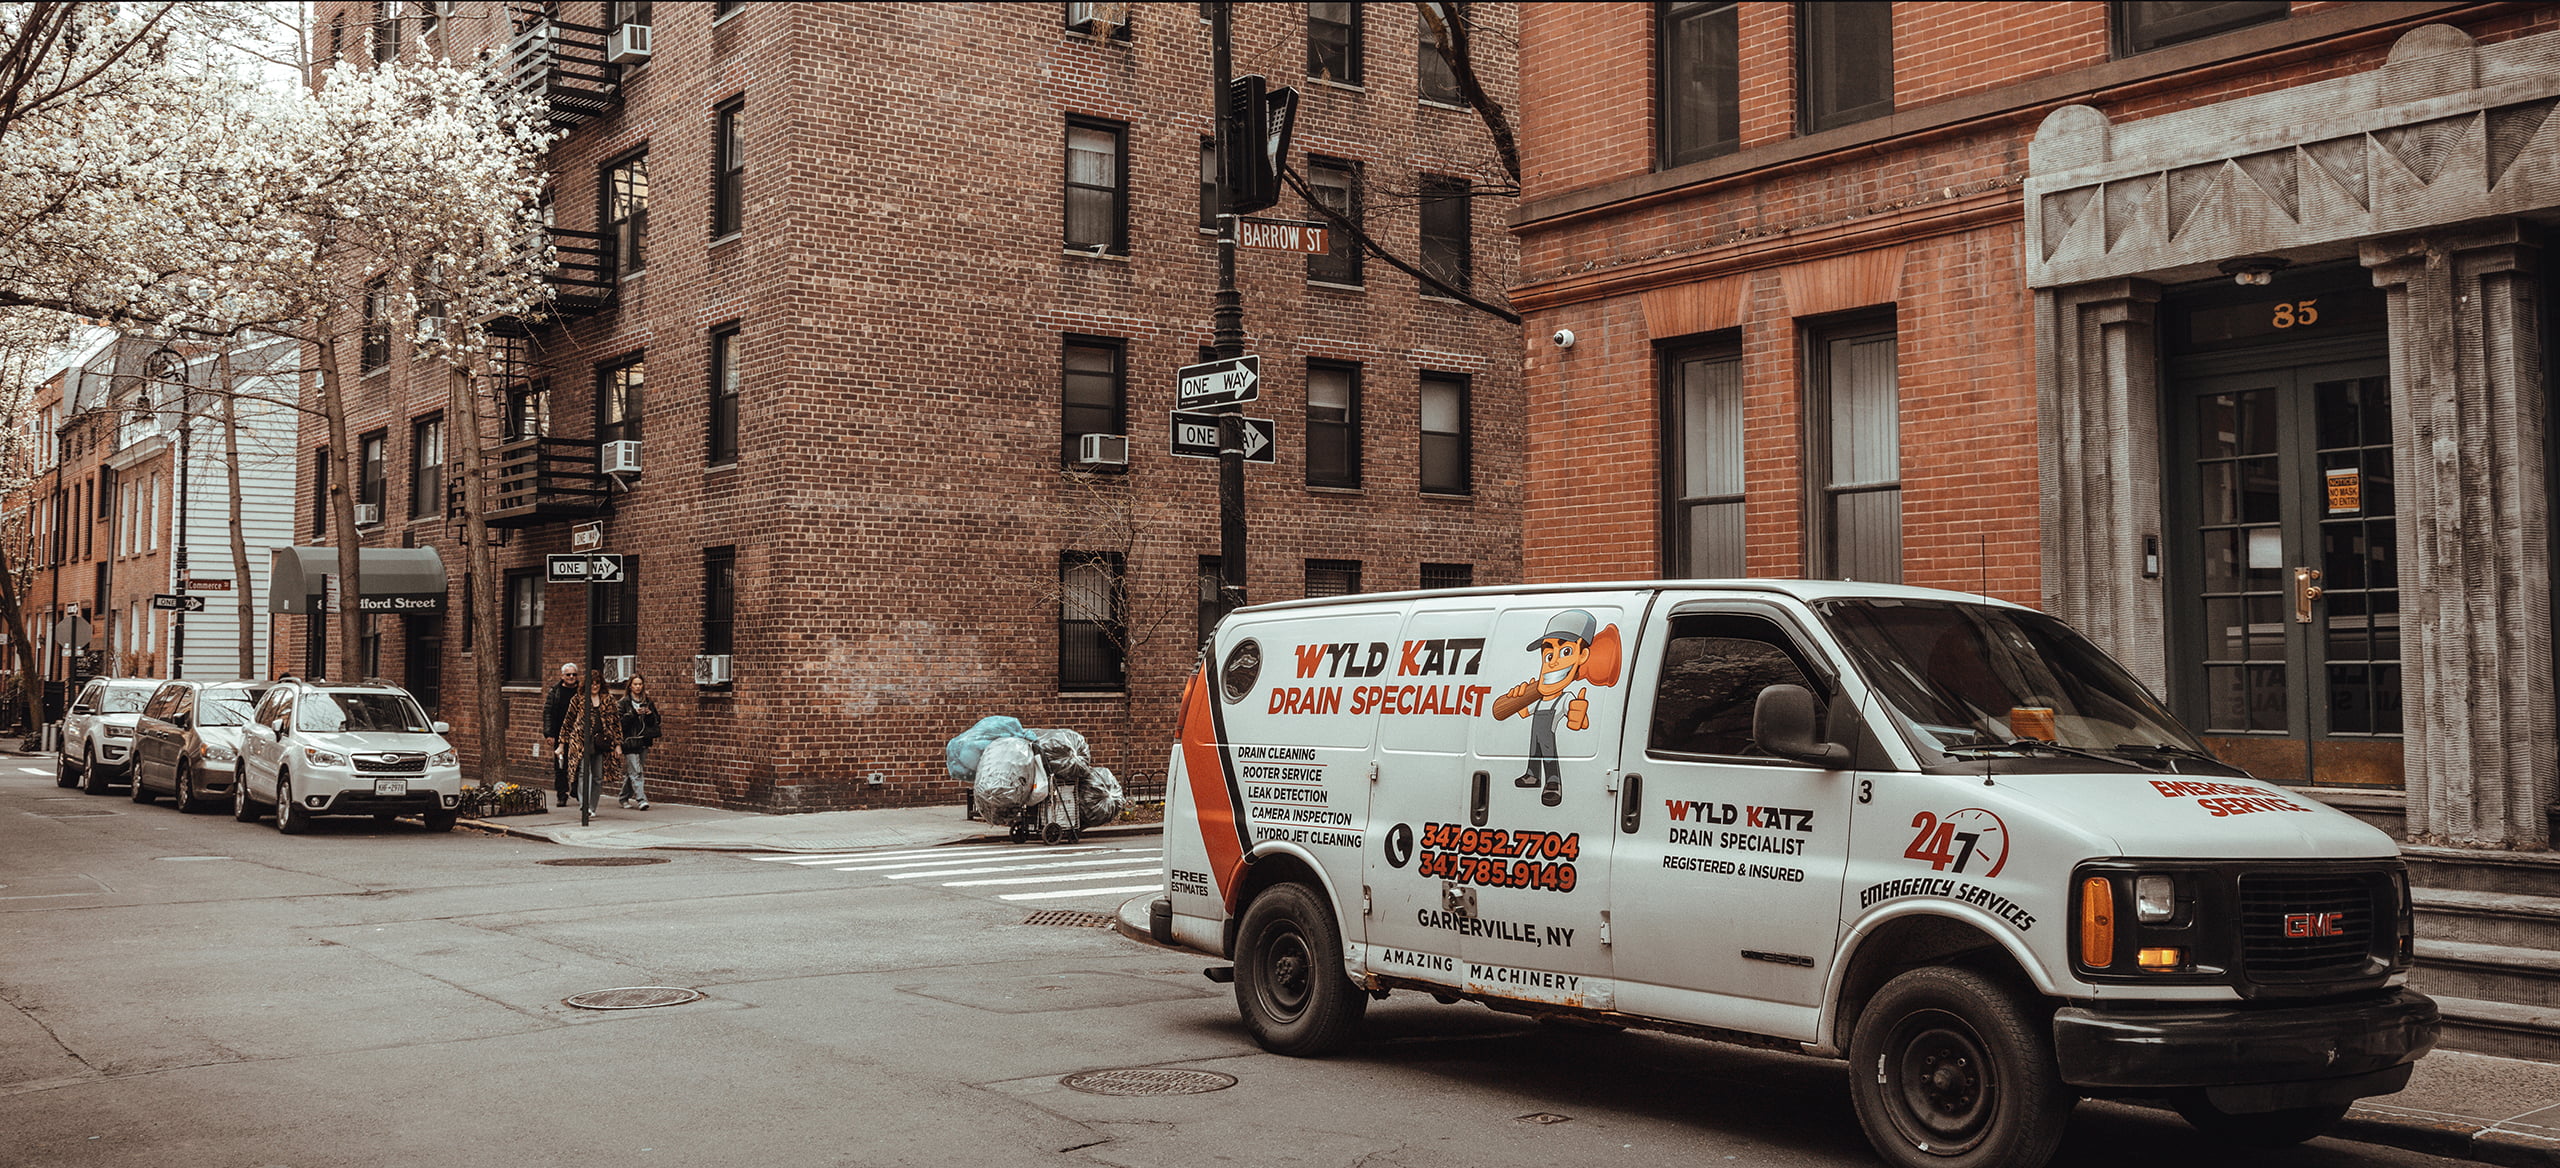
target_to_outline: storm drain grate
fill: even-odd
[[[1085,911],[1049,910],[1034,913],[1022,923],[1029,925],[1039,925],[1073,927],[1108,927],[1115,923],[1116,918],[1111,914]]]
[[[600,867],[660,864],[670,862],[666,857],[632,856],[620,856],[616,855],[551,859],[536,861],[539,865],[558,866],[591,866]]]
[[[1209,1093],[1231,1087],[1238,1081],[1234,1076],[1206,1070],[1151,1068],[1124,1068],[1082,1072],[1064,1077],[1060,1082],[1068,1088],[1090,1094],[1118,1096],[1147,1096]]]
[[[704,995],[697,991],[679,987],[646,986],[616,988],[585,992],[563,1000],[565,1004],[582,1009],[603,1010],[638,1009],[682,1004],[701,999]]]

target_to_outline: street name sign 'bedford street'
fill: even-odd
[[[1181,457],[1215,459],[1219,457],[1218,438],[1219,414],[1211,413],[1172,411],[1171,416],[1171,454]],[[1276,462],[1276,424],[1273,419],[1245,417],[1243,439],[1244,461],[1271,464]]]
[[[613,553],[591,554],[551,554],[546,557],[547,583],[620,584],[626,577],[624,555]]]
[[[1192,410],[1213,406],[1251,402],[1258,399],[1259,373],[1259,356],[1248,355],[1178,368],[1175,409]]]

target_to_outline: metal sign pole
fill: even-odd
[[[1218,179],[1218,285],[1213,308],[1213,341],[1218,359],[1233,359],[1244,355],[1243,309],[1236,281],[1237,219],[1228,139],[1232,118],[1230,2],[1220,0],[1210,5],[1213,43],[1213,81]],[[1242,447],[1242,403],[1219,406],[1219,459],[1221,614],[1246,604],[1245,504]]]

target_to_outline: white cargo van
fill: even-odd
[[[2016,605],[1928,589],[1752,579],[1466,590],[1299,601],[1244,608],[1221,623],[1182,702],[1166,820],[1167,895],[1152,906],[1155,938],[1226,959],[1247,1029],[1271,1051],[1316,1055],[1350,1038],[1369,999],[1403,988],[1492,1006],[1847,1057],[1859,1120],[1879,1152],[1904,1165],[2042,1165],[2078,1096],[2165,1097],[2202,1130],[2268,1147],[2318,1135],[2356,1098],[2398,1091],[2438,1034],[2435,1003],[2405,988],[2412,917],[2395,841],[2353,818],[2216,761],[2129,673],[2058,621]]]

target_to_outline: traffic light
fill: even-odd
[[[1229,190],[1229,212],[1243,214],[1267,209],[1279,203],[1282,187],[1280,171],[1288,152],[1298,94],[1290,87],[1266,92],[1265,79],[1259,75],[1248,75],[1231,80],[1224,112],[1226,153],[1220,162]]]

